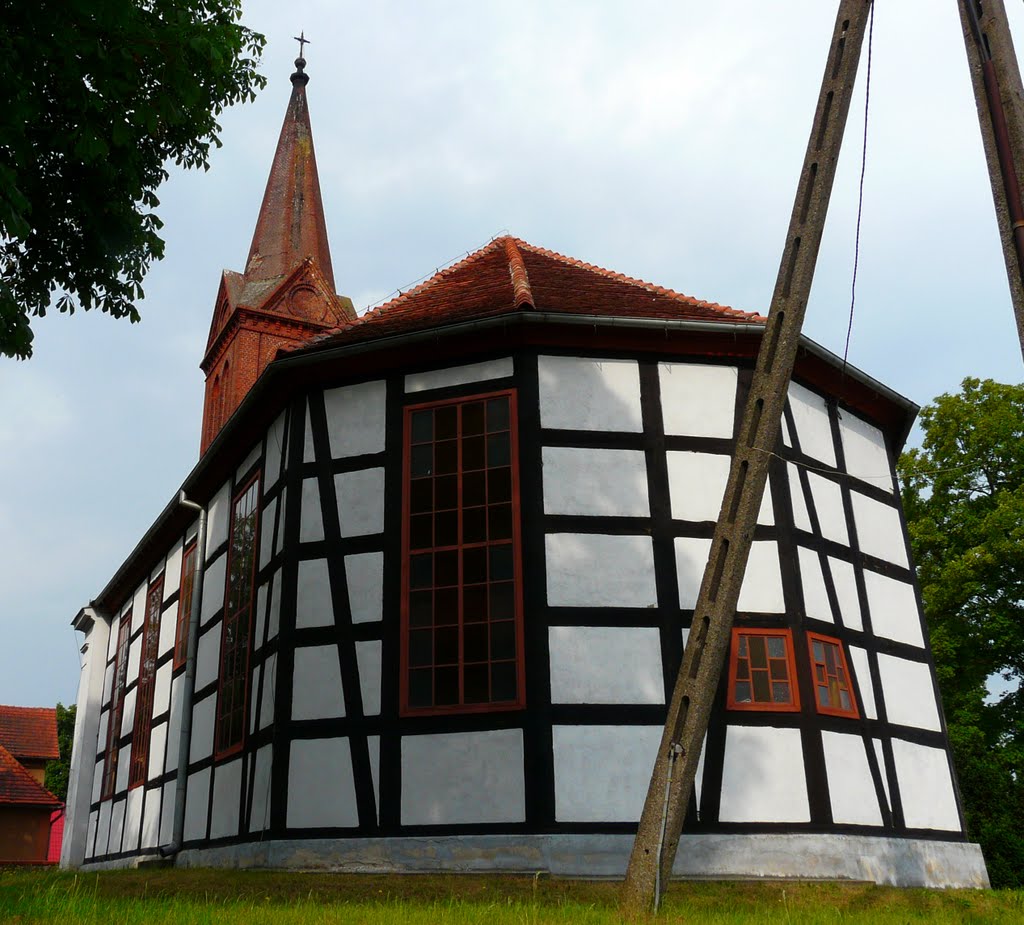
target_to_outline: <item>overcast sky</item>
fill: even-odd
[[[812,0],[724,0],[720,3],[569,0],[504,4],[448,0],[355,2],[246,2],[245,23],[269,37],[262,69],[270,82],[257,101],[224,114],[222,141],[208,173],[175,173],[159,192],[167,257],[149,273],[138,326],[93,313],[37,321],[34,359],[0,363],[0,703],[47,705],[76,698],[79,640],[68,623],[100,591],[197,461],[203,396],[202,358],[221,269],[242,270],[289,92],[299,29],[308,35],[308,95],[337,285],[360,310],[506,231],[548,248],[695,296],[747,310],[767,310],[838,4]],[[970,375],[1014,382],[1024,379],[958,20],[953,2],[894,0],[877,4],[860,271],[850,362],[922,405]],[[848,320],[866,57],[862,65],[804,332],[840,354]],[[1024,42],[1024,8],[1009,2],[1015,35]]]

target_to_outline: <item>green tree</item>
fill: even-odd
[[[31,315],[43,316],[54,303],[60,312],[97,308],[114,316],[140,320],[136,302],[143,298],[142,281],[152,261],[163,257],[156,189],[168,176],[166,163],[207,169],[211,145],[220,146],[218,116],[232,103],[251,100],[266,81],[255,70],[265,39],[239,23],[242,0],[0,0],[0,329],[0,355],[28,358],[32,351]]]
[[[66,801],[76,714],[76,704],[65,708],[59,701],[56,706],[56,713],[59,753],[59,758],[48,763],[45,770],[44,787],[62,802]]]
[[[994,886],[1024,886],[1024,754],[1024,695],[1019,686],[1024,670],[1024,386],[966,378],[958,395],[943,394],[921,412],[923,447],[905,452],[898,463],[906,512],[969,831],[982,846]],[[989,695],[990,683],[1002,693]]]

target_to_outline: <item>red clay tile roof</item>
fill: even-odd
[[[57,806],[60,802],[39,784],[5,747],[0,746],[0,805],[17,804],[27,806]]]
[[[318,347],[337,345],[526,310],[587,315],[712,321],[729,323],[764,322],[762,316],[703,301],[544,249],[510,236],[496,238],[489,244],[390,301],[365,313],[357,321],[332,329],[310,343]]]
[[[56,713],[54,708],[21,707],[0,705],[0,744],[19,760],[31,759],[52,760],[59,758]]]

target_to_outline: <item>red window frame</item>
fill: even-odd
[[[162,573],[150,586],[147,594],[146,609],[141,648],[139,677],[136,696],[136,705],[128,787],[132,789],[144,783],[148,773],[150,735],[152,727],[156,664],[159,653],[159,635],[163,595],[164,577]]]
[[[791,629],[735,627],[732,631],[728,681],[727,708],[731,710],[750,711],[799,712],[800,702]],[[749,684],[751,698],[757,694],[754,682],[754,672],[766,675],[765,680],[771,690],[770,696],[774,696],[774,684],[788,683],[790,701],[760,700],[745,700],[737,698],[737,684]],[[767,638],[777,638],[783,641],[784,652],[782,656],[772,656],[768,650]],[[758,649],[763,654],[765,662],[764,666],[755,664],[754,648],[750,643],[752,639],[765,640],[763,648],[759,642]],[[785,677],[772,674],[784,666]]]
[[[251,632],[258,544],[260,497],[260,473],[256,472],[235,495],[232,501],[224,607],[221,631],[221,646],[215,729],[215,757],[219,759],[238,752],[244,746],[249,692],[249,666],[251,646]],[[241,521],[239,513],[244,507],[245,531],[240,533]]]
[[[525,706],[525,685],[517,399],[516,390],[502,390],[407,406],[404,410],[400,678],[400,715],[409,716],[507,711]],[[489,473],[506,468],[502,465],[488,466],[488,438],[506,433],[505,429],[489,431],[486,420],[481,432],[464,432],[464,408],[504,397],[508,401],[509,497],[504,501],[503,475],[496,475],[492,484]],[[444,409],[455,406],[455,437],[438,439],[434,430],[429,441],[414,441],[413,418],[420,411]],[[432,571],[429,586],[413,588],[413,559],[449,555],[454,551],[457,573],[455,583],[442,579]],[[420,528],[412,523],[415,517],[431,516],[433,531],[450,530],[439,525],[438,516],[456,519],[455,543],[434,544],[438,534],[432,531],[430,545],[416,545],[411,535]],[[515,698],[492,700],[496,666],[513,665]],[[465,504],[466,476],[482,473],[485,484],[494,485],[498,501],[491,502],[490,488],[485,488],[484,504]],[[431,663],[412,665],[411,634],[426,633],[430,628]],[[511,583],[512,616],[493,620],[493,589]],[[413,706],[412,672],[430,672],[430,704]],[[457,674],[458,697],[454,702],[438,703],[439,669],[449,678],[454,667]],[[454,477],[456,496],[455,508],[437,508],[437,480]],[[413,451],[434,446],[430,475],[413,478]],[[454,470],[438,471],[438,444],[442,443],[454,443],[456,455]],[[432,482],[430,506],[421,512],[413,497],[414,482],[423,483]],[[486,561],[484,581],[466,582],[467,551],[475,562],[474,569]],[[433,615],[443,594],[447,612],[456,611],[455,622],[436,625]],[[472,672],[469,684],[487,684],[487,700],[467,699],[467,668]],[[487,615],[483,621],[466,620],[466,602],[474,597]],[[466,468],[466,453],[477,454],[476,438],[483,439],[483,468]],[[425,624],[411,595],[430,595],[430,622]],[[467,529],[477,531],[476,517],[489,521],[484,540],[466,541]],[[511,520],[510,537],[491,535],[492,526],[499,534],[505,527],[498,525],[507,503]],[[514,646],[512,657],[494,657],[495,646],[508,646],[508,624]],[[443,646],[451,652],[453,638],[458,649],[454,660],[439,653],[444,633]],[[509,570],[503,553],[492,554],[491,549],[510,547],[512,562]],[[467,639],[470,648],[486,653],[486,658],[467,658]],[[504,684],[509,681],[507,669],[498,666]],[[509,578],[492,578],[499,566]],[[467,525],[466,512],[472,512],[473,521]],[[505,600],[496,606],[508,606]]]
[[[172,670],[176,671],[185,664],[187,657],[189,624],[191,613],[195,571],[197,560],[197,541],[193,540],[184,549],[181,568],[179,600],[175,634],[175,644]]]
[[[817,713],[859,719],[859,712],[846,657],[844,645],[840,640],[816,633],[808,633],[807,637]],[[849,706],[844,708],[842,701],[842,694],[847,694]],[[816,652],[816,643],[821,647],[821,652]],[[823,697],[827,702],[823,703]]]
[[[114,662],[112,693],[112,700],[108,720],[106,756],[104,766],[101,799],[109,799],[113,794],[115,789],[119,757],[120,728],[122,723],[125,692],[127,684],[127,666],[131,632],[132,613],[131,608],[121,616],[118,629],[118,638]]]

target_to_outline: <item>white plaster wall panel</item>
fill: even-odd
[[[808,480],[821,534],[827,539],[845,545],[849,545],[849,536],[842,496],[842,491],[839,483],[813,472],[808,472]]]
[[[515,372],[512,357],[506,357],[455,367],[434,370],[405,375],[405,392],[411,393],[449,387],[477,382],[511,377]]]
[[[208,811],[211,769],[206,768],[189,775],[187,783],[185,809],[184,832],[184,840],[189,841],[199,839],[205,839],[207,831]]]
[[[878,654],[879,677],[889,722],[901,725],[938,731],[941,727],[936,695],[929,667],[926,663],[908,660],[885,654]]]
[[[869,570],[864,570],[864,578],[874,634],[923,648],[924,640],[914,587],[909,583],[896,580]]]
[[[160,844],[170,844],[173,839],[173,827],[174,807],[176,788],[176,782],[173,780],[163,784],[160,814]]]
[[[281,461],[285,445],[285,429],[284,424],[285,414],[283,411],[275,420],[267,432],[264,472],[264,490],[269,490],[276,482],[280,474]]]
[[[382,452],[385,448],[386,383],[382,381],[373,381],[324,391],[329,440],[332,457],[337,458]]]
[[[729,725],[726,735],[719,819],[724,822],[810,822],[810,817],[800,733],[799,729],[766,727],[752,727]]]
[[[259,697],[260,695],[260,685],[262,678],[262,665],[256,665],[252,670],[250,674],[249,717],[249,733],[252,734],[256,731],[256,724],[261,720],[260,711],[261,705]]]
[[[317,478],[305,478],[302,483],[301,498],[301,508],[299,542],[316,542],[324,539],[322,512],[320,502],[320,494]]]
[[[210,823],[210,839],[237,835],[239,830],[240,794],[242,787],[242,758],[237,758],[216,768],[213,780],[213,799]]]
[[[544,428],[598,431],[641,432],[643,428],[640,395],[638,363],[633,360],[618,360],[569,357],[541,356],[538,360],[538,369],[541,424]]]
[[[243,477],[247,475],[258,460],[262,452],[262,440],[252,447],[247,455],[237,468],[235,475],[235,479],[236,485],[240,483]]]
[[[900,517],[898,509],[856,492],[851,492],[852,504],[859,545],[862,552],[901,566],[908,567],[909,563]]]
[[[789,406],[792,414],[801,451],[831,466],[837,465],[829,415],[825,399],[792,380],[789,387]]]
[[[334,625],[334,616],[327,558],[311,560],[303,560],[298,563],[296,601],[296,627],[302,628]]]
[[[268,623],[267,630],[267,642],[272,641],[277,635],[279,628],[280,605],[278,591],[280,584],[280,569],[270,579],[259,587],[257,591],[257,598],[256,619],[253,640],[254,647],[258,648],[263,644],[265,619]],[[268,593],[270,598],[268,612]]]
[[[301,647],[295,649],[292,703],[292,720],[302,720],[339,717],[346,716],[338,652],[336,645]]]
[[[798,545],[798,567],[803,595],[805,615],[809,618],[835,623],[829,602],[818,552]]]
[[[956,831],[960,831],[960,823],[946,751],[894,738],[891,742],[896,773],[906,825],[910,828]]]
[[[146,601],[148,589],[148,582],[143,582],[137,589],[134,596],[132,604],[132,622],[131,631],[133,636],[140,632],[144,625],[146,610]],[[131,678],[137,676],[133,674],[128,677]]]
[[[883,742],[879,739],[872,739],[872,744],[874,748],[887,807],[891,808],[892,804],[888,774],[886,768]]]
[[[290,751],[287,806],[287,826],[291,828],[322,827],[353,827],[359,823],[349,740],[345,738],[293,740]]]
[[[736,367],[680,363],[659,363],[659,373],[662,410],[666,434],[708,437],[732,438],[734,429],[734,416],[738,374]]]
[[[148,758],[147,780],[151,781],[161,776],[163,772],[168,724],[160,723],[152,728],[150,735],[150,742]]]
[[[345,556],[345,562],[349,601],[353,623],[373,622],[382,620],[383,579],[383,552],[370,552]]]
[[[383,531],[384,511],[384,468],[374,468],[359,471],[336,474],[334,478],[342,537],[349,537],[379,533]]]
[[[112,804],[109,800],[100,804],[97,828],[97,836],[95,846],[95,855],[104,855],[108,853],[109,838]]]
[[[547,562],[547,593],[549,606],[604,607],[653,607],[657,605],[652,540],[650,536],[614,536],[591,534],[564,534],[548,534],[545,538]]]
[[[207,557],[228,540],[229,518],[229,511],[231,503],[231,482],[225,482],[213,497],[207,508],[207,538],[206,543]]]
[[[98,754],[106,751],[108,727],[111,711],[108,709],[102,712],[100,718],[99,722],[97,739],[95,752]]]
[[[87,860],[95,855],[95,838],[98,826],[99,812],[95,810],[90,813],[88,823],[85,854]]]
[[[624,627],[580,627],[554,626],[549,628],[551,703],[628,704],[633,703],[664,704],[664,687],[660,635],[658,628]]]
[[[213,752],[215,717],[217,694],[213,693],[194,705],[193,712],[189,757],[191,764],[200,761],[210,756]]]
[[[165,566],[165,559],[160,559],[153,569],[150,576],[149,583],[151,584],[163,575]]]
[[[200,614],[200,626],[205,625],[218,613],[223,609],[225,596],[227,552],[225,552],[207,566],[203,580],[202,603]]]
[[[163,588],[163,600],[165,601],[179,589],[183,546],[182,540],[178,540],[171,549],[167,558],[165,576]]]
[[[181,693],[184,680],[184,674],[172,679],[167,741],[165,770],[170,771],[177,769],[181,724]]]
[[[104,766],[105,762],[101,759],[95,763],[93,774],[93,785],[91,797],[91,803],[99,802],[101,793]]]
[[[111,812],[109,836],[107,847],[107,853],[120,853],[122,844],[126,803],[125,799],[121,799],[113,803]]]
[[[446,824],[525,821],[524,755],[522,729],[507,729],[490,731],[408,736],[402,738],[402,775],[401,820],[403,825]]]
[[[865,649],[855,646],[847,646],[853,671],[857,681],[860,695],[859,700],[862,714],[869,719],[877,719],[877,710],[868,654]]]
[[[173,648],[176,628],[176,623],[179,604],[175,603],[162,612],[160,620],[158,642],[158,657],[162,657]]]
[[[307,404],[305,415],[303,461],[307,463],[315,460],[315,448],[310,413],[308,405]]]
[[[142,642],[142,633],[130,644],[129,649],[126,678],[125,684],[130,684],[138,680]],[[139,621],[140,625],[142,621],[141,615]]]
[[[250,832],[264,831],[269,826],[270,816],[270,796],[272,753],[272,745],[265,745],[258,750],[255,757],[255,766],[251,799],[251,811],[248,828]]]
[[[861,736],[822,731],[822,740],[833,820],[836,824],[882,825],[883,819],[870,770],[865,741]]]
[[[263,729],[270,725],[274,718],[274,708],[277,679],[276,678],[276,654],[272,654],[267,658],[262,667],[264,673],[262,698],[260,704],[259,728]]]
[[[793,522],[795,529],[811,532],[812,528],[805,496],[803,490],[798,468],[790,462],[786,467],[790,490]]]
[[[122,851],[132,851],[138,849],[141,833],[143,799],[145,791],[143,787],[137,787],[129,791],[126,802],[126,808],[123,834],[122,839]]]
[[[789,426],[787,419],[784,416],[781,422],[781,430],[783,445],[790,448],[793,446],[793,442]]]
[[[544,512],[555,515],[616,516],[650,517],[648,493],[646,460],[644,451],[567,447],[543,447]]]
[[[844,452],[846,472],[890,493],[893,493],[893,476],[885,440],[882,431],[850,412],[839,409],[839,430]]]
[[[218,679],[222,630],[223,624],[219,623],[199,637],[195,675],[195,689],[200,690]]]
[[[128,735],[132,730],[135,717],[135,708],[137,688],[134,688],[125,695],[121,723],[121,729],[120,734],[122,737]]]
[[[380,714],[381,700],[381,662],[382,644],[380,640],[356,641],[355,645],[362,703],[364,716],[372,716]]]
[[[731,457],[720,454],[709,454],[687,451],[669,451],[666,455],[668,471],[672,515],[674,519],[695,522],[717,522],[719,515],[731,465]],[[771,525],[775,522],[770,489],[765,488],[758,516],[758,523]]]
[[[277,514],[278,498],[271,500],[262,512],[259,539],[259,569],[262,570],[270,561],[275,536],[274,529]],[[278,531],[283,531],[284,526],[282,521],[278,526]]]
[[[774,541],[755,541],[751,546],[748,562],[738,604],[738,611],[775,613],[786,611],[782,587],[778,548]],[[675,548],[680,605],[681,609],[691,609],[695,606],[700,585],[710,552],[711,540],[703,538],[676,537]]]
[[[283,493],[279,496],[280,514],[280,524],[284,525],[287,521],[288,501],[289,494]],[[285,533],[283,526],[278,530],[276,546],[274,550],[275,554],[279,554],[283,551],[284,545],[284,537]]]
[[[859,631],[863,629],[863,621],[859,595],[854,567],[850,562],[828,556],[828,561],[840,609],[840,615],[844,626]]]
[[[552,730],[555,789],[555,815],[558,822],[634,822],[639,819],[662,731],[662,726],[648,725],[613,726],[609,725],[569,726],[555,725]]]
[[[113,664],[108,664],[105,669],[102,691],[102,706],[109,707],[112,695],[113,678],[114,668]]]
[[[380,736],[368,736],[367,741],[375,803],[377,820],[380,821],[379,771],[380,757]]]
[[[122,606],[122,611],[111,619],[111,626],[107,641],[107,646],[106,661],[110,661],[114,657],[117,646],[117,641],[120,619],[125,608]]]
[[[158,787],[146,791],[143,815],[140,848],[145,849],[155,849],[160,843],[160,825],[162,788]]]

